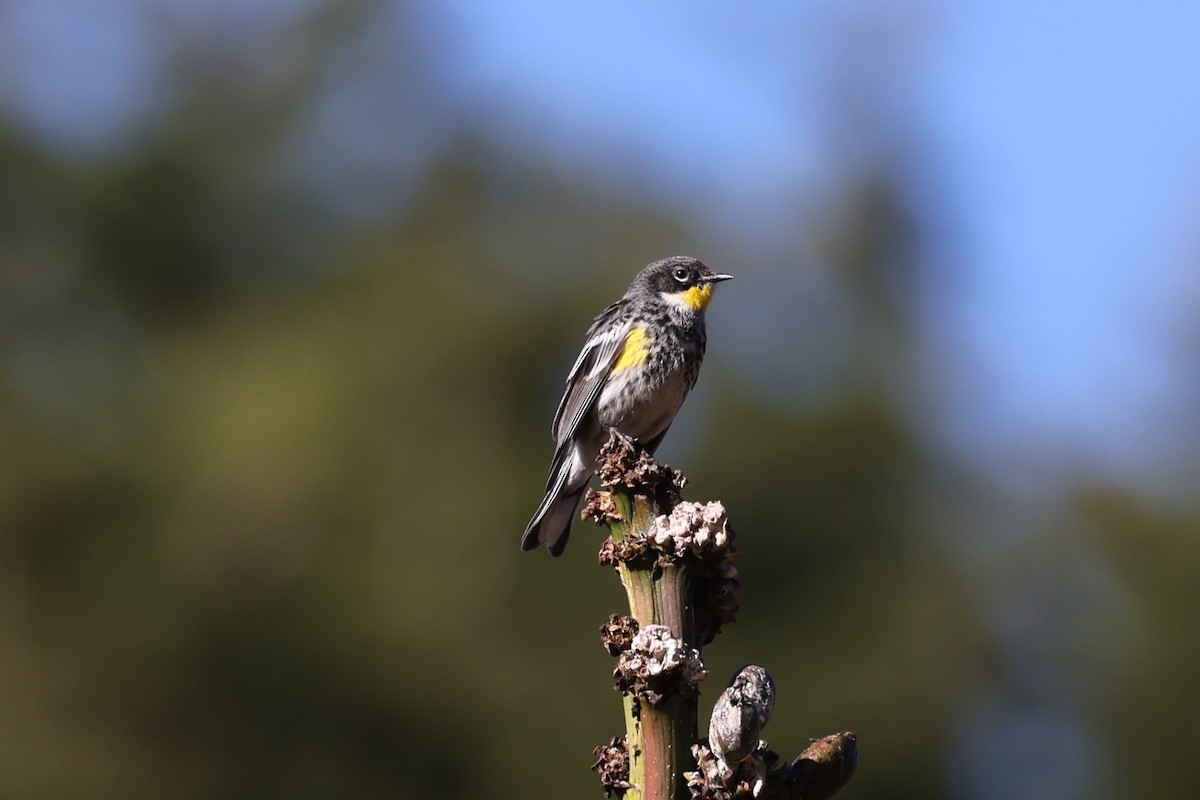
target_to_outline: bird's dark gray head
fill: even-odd
[[[634,280],[633,287],[658,293],[668,302],[676,303],[695,312],[704,311],[711,299],[714,285],[719,282],[731,279],[732,275],[715,273],[698,259],[684,256],[674,256],[651,264],[644,268]]]

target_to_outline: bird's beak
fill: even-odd
[[[704,280],[709,283],[715,283],[732,279],[735,276],[728,274],[715,274],[707,276]]]

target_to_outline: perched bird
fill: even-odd
[[[747,665],[734,674],[727,687],[717,699],[711,717],[708,737],[710,749],[731,771],[737,763],[749,757],[759,745],[759,736],[771,717],[775,700],[775,686],[772,678],[761,666]]]
[[[562,555],[580,500],[593,472],[600,448],[612,429],[638,441],[641,447],[653,454],[697,379],[706,344],[704,316],[716,284],[734,276],[715,273],[695,258],[676,256],[649,264],[637,275],[622,298],[599,314],[588,331],[586,343],[570,372],[551,429],[556,445],[543,499],[524,532],[521,549],[531,550],[545,544],[553,556]]]

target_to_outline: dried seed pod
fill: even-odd
[[[712,750],[730,769],[739,762],[749,757],[759,745],[759,737],[770,718],[775,700],[775,685],[769,674],[759,665],[746,665],[733,676],[728,686],[718,698],[714,707],[709,728],[709,743]]]
[[[625,736],[613,737],[606,745],[597,746],[592,753],[598,758],[591,768],[600,775],[604,796],[609,799],[615,794],[621,794],[630,788],[628,751]]]
[[[796,800],[825,800],[834,796],[854,774],[858,762],[856,737],[853,732],[843,732],[823,737],[813,742],[789,766],[791,793]]]

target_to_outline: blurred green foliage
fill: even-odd
[[[365,223],[340,217],[280,174],[254,167],[288,132],[287,103],[268,104],[240,128],[229,119],[202,135],[197,122],[249,107],[232,78],[200,74],[180,92],[180,107],[129,156],[101,163],[53,157],[9,128],[0,138],[0,345],[2,349],[0,527],[0,789],[2,797],[598,797],[590,750],[618,731],[621,716],[596,628],[623,598],[614,578],[593,563],[599,535],[580,525],[563,560],[518,552],[519,531],[539,498],[550,447],[547,430],[562,377],[588,322],[645,261],[711,241],[711,234],[646,199],[620,197],[525,153],[500,152],[469,132],[445,145],[398,213]],[[694,406],[663,449],[692,479],[691,498],[724,500],[738,532],[744,588],[741,620],[708,648],[712,698],[734,667],[753,660],[773,671],[781,699],[767,737],[786,756],[833,730],[857,730],[863,764],[845,798],[953,797],[959,732],[974,696],[1028,705],[1017,656],[1054,661],[1079,693],[1088,734],[1100,743],[1093,797],[1184,798],[1197,783],[1191,754],[1200,746],[1200,645],[1192,615],[1199,606],[1200,516],[1195,508],[1166,509],[1117,486],[1079,486],[996,559],[962,558],[955,528],[1034,518],[997,488],[939,457],[902,406],[922,377],[905,299],[919,280],[900,173],[883,164],[845,178],[817,227],[796,234],[817,244],[852,331],[843,381],[819,402],[791,403],[767,396],[735,368],[737,330],[755,309],[737,294],[780,273],[748,268],[716,242],[711,263],[739,275],[711,308],[711,353]],[[1081,563],[1102,565],[1104,614],[1069,621],[1066,657],[1036,617],[1064,613],[1054,587]],[[998,632],[987,605],[1043,591],[1045,603]],[[798,318],[768,332],[783,344],[814,333]]]

